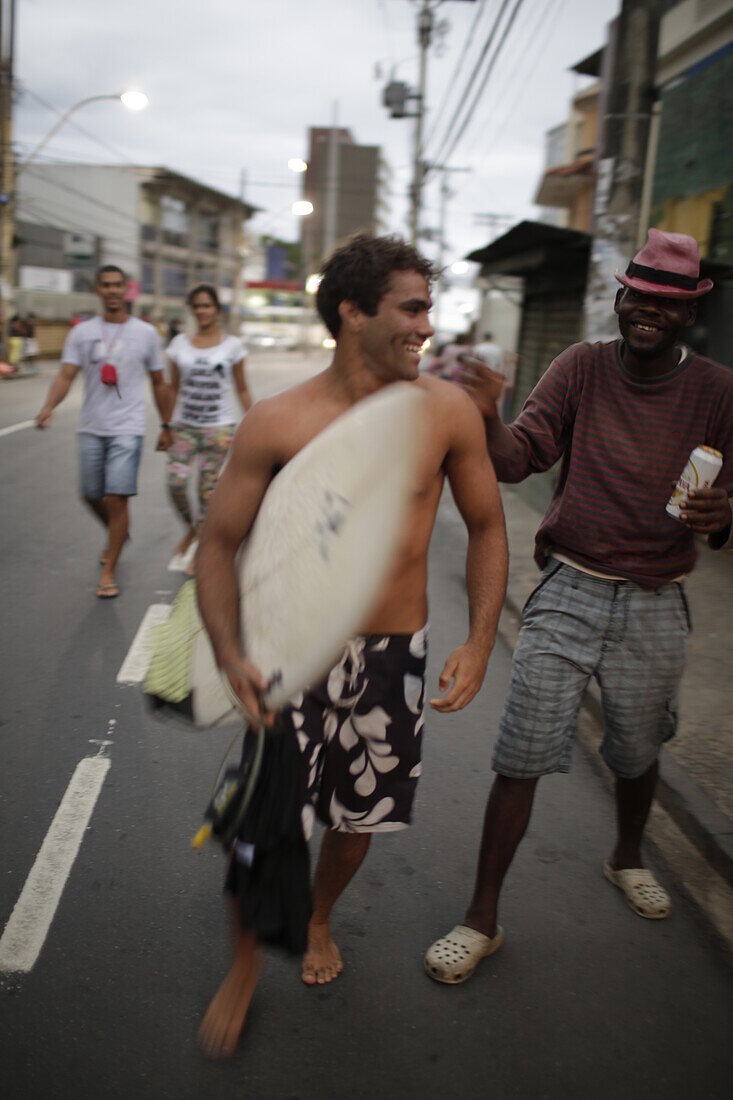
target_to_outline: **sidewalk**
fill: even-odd
[[[733,887],[733,677],[729,668],[733,646],[733,554],[711,551],[700,539],[698,564],[686,584],[694,630],[688,642],[687,667],[682,681],[680,723],[677,735],[662,751],[657,799],[681,830],[728,883]],[[502,485],[510,553],[509,577],[506,604],[517,626],[522,607],[538,580],[538,570],[533,559],[534,536],[542,516],[514,491]],[[595,750],[600,740],[600,694],[594,680],[589,692],[588,707],[596,722],[581,724],[580,739]]]

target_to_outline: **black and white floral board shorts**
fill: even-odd
[[[389,832],[408,826],[417,783],[420,774],[427,649],[427,626],[413,634],[359,636],[348,643],[341,658],[321,684],[294,698],[281,717],[295,730],[306,772],[307,798],[303,813],[304,832],[309,837],[316,813],[323,823],[340,832]]]

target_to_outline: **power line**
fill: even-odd
[[[34,170],[34,166],[29,166],[26,170],[27,174],[41,180],[46,184],[66,192],[80,197],[87,203],[98,207],[108,213],[112,214],[118,218],[137,226],[139,223],[137,218],[122,211],[116,207],[88,194],[76,187],[45,174],[40,174]]]
[[[136,248],[136,241],[131,237],[124,238],[112,236],[108,234],[90,234],[89,225],[81,225],[72,220],[64,213],[59,214],[55,209],[51,211],[42,204],[34,200],[24,200],[24,209],[32,215],[42,218],[43,222],[33,223],[48,227],[55,228],[76,234],[82,234],[100,237],[106,242],[112,243],[128,251]],[[20,221],[24,220],[21,216]]]
[[[487,0],[481,0],[465,39],[462,51],[449,80],[442,100],[435,114],[429,135],[426,139],[425,146],[429,146],[439,127],[441,117],[453,90],[457,85],[464,61],[472,43],[475,30],[483,14]]]
[[[453,139],[447,151],[441,152],[439,159],[440,164],[448,161],[465,131],[479,101],[499,55],[524,0],[516,0],[515,6],[511,13],[507,23],[480,85],[458,132]]]
[[[481,52],[466,83],[458,104],[444,135],[441,146],[445,144],[465,105],[465,97],[476,79],[486,56],[492,45],[502,17],[508,5],[511,0],[502,0],[501,7],[495,18],[491,28],[482,48]],[[443,163],[443,158],[439,156],[430,158],[436,163]]]
[[[556,16],[547,38],[540,37],[540,32],[544,27],[546,17],[558,0],[548,0],[538,22],[535,26],[533,33],[539,46],[538,50],[528,59],[528,66],[523,67],[531,72],[537,59],[547,47],[552,35],[552,31],[557,27],[559,19],[565,5],[566,0],[559,0]],[[500,122],[493,127],[490,131],[492,142],[500,132],[501,133],[508,120],[512,115],[517,105],[529,87],[528,82],[522,80],[516,96],[512,99]],[[514,76],[520,71],[516,68]]]

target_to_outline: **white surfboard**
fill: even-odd
[[[403,535],[414,486],[424,420],[425,395],[417,385],[396,382],[357,404],[317,436],[278,473],[266,493],[239,562],[241,633],[245,654],[258,667],[269,686],[263,701],[268,709],[278,710],[300,691],[321,679],[336,661],[346,641],[361,629],[394,562],[399,539]],[[195,639],[191,670],[194,719],[198,725],[209,726],[239,720],[204,630]]]

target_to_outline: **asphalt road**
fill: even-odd
[[[210,1064],[199,1055],[194,1038],[201,1015],[227,967],[229,950],[221,888],[224,858],[212,845],[197,855],[189,847],[230,735],[194,732],[149,716],[137,687],[119,687],[114,680],[148,605],[171,600],[182,577],[166,570],[178,527],[164,494],[162,459],[147,441],[130,545],[119,569],[122,598],[105,604],[94,597],[101,532],[76,500],[75,428],[80,394],[73,392],[47,433],[26,429],[0,436],[3,683],[0,734],[0,931],[8,920],[78,762],[102,750],[111,763],[38,961],[28,975],[0,974],[0,1093],[4,1100],[142,1098],[393,1098],[716,1098],[730,1095],[733,994],[730,968],[662,867],[656,870],[673,894],[675,910],[668,922],[645,922],[634,915],[600,873],[613,837],[613,804],[578,749],[573,774],[542,781],[531,827],[509,879],[502,910],[506,944],[463,988],[440,987],[424,976],[421,956],[431,941],[461,919],[472,880],[481,818],[490,779],[489,758],[509,674],[510,654],[499,642],[480,696],[460,716],[428,716],[424,771],[413,829],[375,840],[364,866],[335,912],[334,928],[347,968],[329,988],[304,988],[296,960],[269,956],[239,1052],[230,1064]],[[442,507],[431,552],[431,689],[448,650],[463,640],[466,621],[461,532],[448,501]],[[0,383],[0,429],[31,418],[40,404],[47,378]],[[287,362],[262,367],[255,392],[276,389],[292,372]]]

